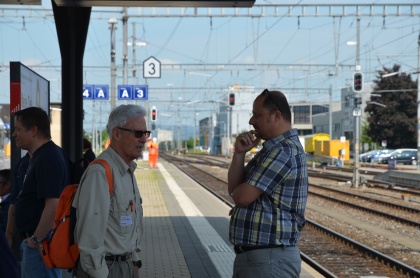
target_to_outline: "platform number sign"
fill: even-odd
[[[94,99],[97,100],[108,100],[109,98],[109,86],[107,85],[95,85],[94,88]]]
[[[83,90],[82,95],[84,100],[109,100],[109,86],[107,85],[83,85]]]
[[[136,100],[147,100],[148,98],[148,85],[134,85],[133,88],[133,99]]]
[[[148,85],[118,85],[118,100],[147,100],[148,98]]]
[[[83,91],[82,96],[83,94],[83,99],[93,99],[94,94],[93,93],[93,85],[84,85],[83,87]]]
[[[152,56],[143,62],[143,77],[146,78],[160,78],[161,76],[161,65],[160,61],[155,58]]]
[[[121,100],[131,100],[132,98],[132,86],[128,85],[118,85],[118,99]]]

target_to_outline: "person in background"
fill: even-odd
[[[8,218],[8,213],[9,207],[11,203],[11,192],[12,188],[10,180],[11,173],[10,169],[2,169],[4,170],[0,170],[0,231],[5,234]]]
[[[104,149],[107,149],[109,147],[110,143],[110,138],[107,138],[105,144],[104,145]]]
[[[85,169],[88,167],[89,163],[93,161],[96,157],[95,153],[93,152],[91,143],[88,139],[84,138],[83,139],[83,160],[84,158],[83,164],[83,168]]]
[[[23,239],[20,234],[16,232],[15,219],[15,204],[18,196],[23,188],[23,184],[26,173],[28,168],[30,157],[29,151],[18,161],[15,167],[13,167],[12,180],[11,179],[12,184],[11,203],[9,207],[7,224],[6,231],[6,238],[9,246],[12,250],[14,256],[18,264],[18,269],[20,270],[21,259],[22,261],[20,250],[20,245]]]
[[[236,205],[231,212],[229,236],[234,248],[236,255],[233,268],[233,277],[299,277],[301,269],[300,251],[298,247],[301,231],[305,223],[304,215],[308,192],[308,174],[306,156],[303,148],[299,140],[297,130],[291,128],[291,111],[287,100],[282,92],[265,90],[254,100],[252,115],[248,123],[255,129],[239,135],[234,146],[234,153],[228,173],[228,191]],[[263,147],[245,167],[245,154],[258,144],[261,140],[265,140]]]
[[[110,278],[131,277],[138,277],[139,273],[138,268],[142,265],[139,256],[141,239],[143,235],[143,215],[142,200],[134,174],[137,164],[133,161],[139,157],[147,139],[151,132],[146,130],[145,109],[137,105],[122,105],[117,107],[110,113],[107,125],[107,131],[111,139],[109,147],[99,155],[98,159],[105,159],[110,166],[112,172],[114,188],[111,198],[104,168],[102,165],[94,164],[88,167],[81,180],[80,185],[73,202],[73,206],[76,210],[77,221],[75,231],[75,240],[78,244],[80,252],[80,259],[77,266],[76,274],[77,278],[92,277],[106,277]]]
[[[20,248],[22,253],[21,274],[23,278],[52,277],[61,277],[61,269],[49,269],[45,266],[38,249],[40,240],[44,238],[53,226],[57,206],[62,189],[70,182],[70,168],[69,161],[62,149],[55,144],[51,139],[50,119],[45,111],[37,107],[30,107],[14,113],[14,130],[11,136],[15,139],[17,147],[28,151],[30,158],[28,168],[24,180],[22,189],[15,203],[15,222],[17,230],[23,238]]]
[[[149,164],[150,168],[155,168],[157,167],[158,151],[159,146],[157,142],[157,138],[155,136],[151,141],[150,139],[147,145],[147,148],[149,152]]]
[[[0,256],[0,277],[9,278],[18,278],[19,276],[18,266],[13,254],[8,246],[5,235],[3,231],[0,231],[0,251],[1,249]]]
[[[152,143],[152,138],[148,138],[147,141],[146,148],[148,152],[148,162],[151,169],[152,167],[152,158],[150,154],[150,152],[152,145],[153,141]]]

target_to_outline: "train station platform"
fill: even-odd
[[[403,171],[393,170],[388,170],[375,176],[374,180],[378,180],[380,181],[387,182],[393,185],[401,185],[415,188],[420,189],[420,171],[416,170],[407,170]]]
[[[142,242],[141,258],[143,265],[140,271],[140,276],[149,278],[156,277],[232,277],[232,269],[235,256],[232,244],[228,241],[229,219],[228,214],[230,207],[203,188],[173,165],[162,160],[156,169],[150,169],[146,161],[137,161],[138,167],[135,173],[143,201],[145,233]],[[323,277],[303,262],[301,277]]]

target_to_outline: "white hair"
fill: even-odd
[[[137,117],[141,116],[144,117],[147,115],[146,111],[142,106],[129,104],[127,105],[121,105],[117,107],[110,113],[107,125],[107,131],[110,138],[112,137],[112,130],[117,127],[123,127],[126,123],[128,119]]]

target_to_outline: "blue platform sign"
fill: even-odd
[[[146,85],[118,85],[118,100],[147,100],[148,98],[148,86]]]
[[[93,99],[94,94],[93,93],[93,85],[83,85],[83,99],[89,100]]]
[[[148,98],[148,85],[134,85],[133,95],[133,99],[136,100],[147,100]]]
[[[97,100],[109,100],[109,86],[107,85],[95,85],[94,88],[94,99]]]
[[[132,85],[118,85],[118,100],[131,100],[132,98],[132,89],[133,91]]]
[[[83,85],[83,91],[82,95],[84,100],[109,100],[109,86],[107,85]]]

